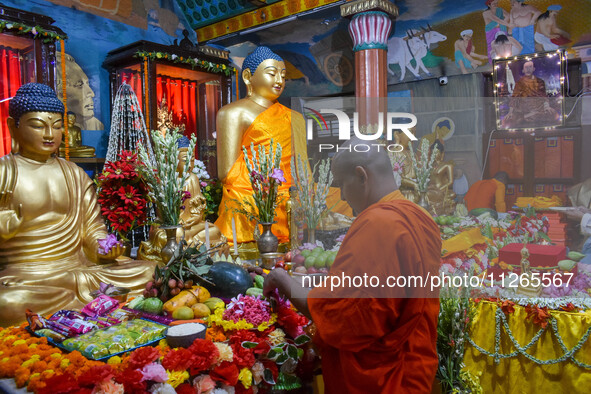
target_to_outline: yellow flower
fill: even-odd
[[[13,346],[16,346],[22,344],[26,344],[26,341],[22,339],[18,339],[20,340],[16,340],[13,344]]]
[[[53,353],[49,356],[52,358],[61,358],[62,356],[62,354],[60,353]]]
[[[38,345],[35,343],[29,345],[29,349],[35,349]]]
[[[252,373],[248,368],[244,368],[240,371],[239,375],[239,379],[242,383],[245,388],[247,389],[251,386],[252,382]]]
[[[112,365],[116,365],[121,364],[122,361],[120,357],[118,356],[112,356],[112,357],[108,359],[107,364]]]
[[[175,388],[189,378],[189,373],[186,371],[168,371],[167,369],[168,378],[167,383],[171,385],[174,389]]]
[[[65,369],[69,366],[70,362],[70,360],[66,358],[63,358],[60,363],[60,367],[61,369]]]
[[[229,345],[219,342],[214,342],[214,344],[218,349],[219,353],[219,357],[218,361],[221,362],[225,361],[232,362],[233,360],[233,353],[232,349]]]

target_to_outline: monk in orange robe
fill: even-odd
[[[348,232],[329,274],[327,287],[320,287],[310,290],[297,283],[282,269],[274,269],[267,277],[264,284],[264,294],[271,295],[276,287],[280,293],[287,295],[298,310],[314,320],[317,330],[315,338],[322,360],[322,369],[327,393],[430,393],[438,363],[436,344],[439,306],[438,291],[428,294],[413,286],[387,287],[388,278],[437,275],[440,260],[441,242],[438,228],[428,213],[417,205],[405,199],[397,188],[390,161],[384,150],[363,152],[343,151],[336,155],[333,162],[334,177],[342,192],[342,197],[358,215]],[[376,285],[369,280],[360,286],[351,286],[345,282],[331,289],[332,278],[364,278],[377,277],[381,283]]]
[[[505,186],[508,180],[508,174],[503,171],[496,173],[492,179],[483,180],[475,182],[469,189],[464,197],[464,201],[469,212],[470,211],[479,208],[487,208],[495,210],[499,212],[507,212],[504,196],[505,198]]]

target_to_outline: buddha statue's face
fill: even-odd
[[[19,152],[22,156],[36,160],[43,161],[47,160],[58,148],[61,142],[62,136],[63,119],[62,114],[58,113],[40,112],[29,112],[22,115],[17,126],[15,120],[11,118],[8,119],[8,125],[11,131],[11,136],[15,139],[19,146]]]
[[[188,148],[179,148],[178,151],[178,160],[177,171],[181,172],[184,168],[187,158]],[[194,165],[194,161],[193,163],[190,163],[189,172],[193,172]]]
[[[69,126],[73,126],[75,124],[76,120],[76,115],[74,114],[68,114],[67,117],[67,122]]]
[[[264,97],[269,100],[273,101],[280,97],[285,87],[285,80],[286,70],[284,62],[271,59],[267,59],[259,64],[254,74],[250,78],[250,82],[253,94]]]

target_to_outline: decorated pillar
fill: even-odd
[[[359,116],[359,125],[378,125],[378,112],[387,113],[387,101],[378,99],[387,97],[387,48],[388,38],[393,26],[393,20],[398,14],[398,9],[393,2],[386,0],[358,0],[341,5],[341,16],[350,18],[349,32],[353,40],[353,50],[355,54],[355,70],[357,109]]]

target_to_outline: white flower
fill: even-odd
[[[171,57],[172,60],[174,60],[178,58],[179,57],[175,54],[172,54]]]
[[[6,24],[6,28],[8,29],[12,29],[13,28],[13,24]]]
[[[156,394],[176,394],[176,390],[169,384],[165,383],[158,383],[154,385],[153,385],[150,391],[151,393]]]

